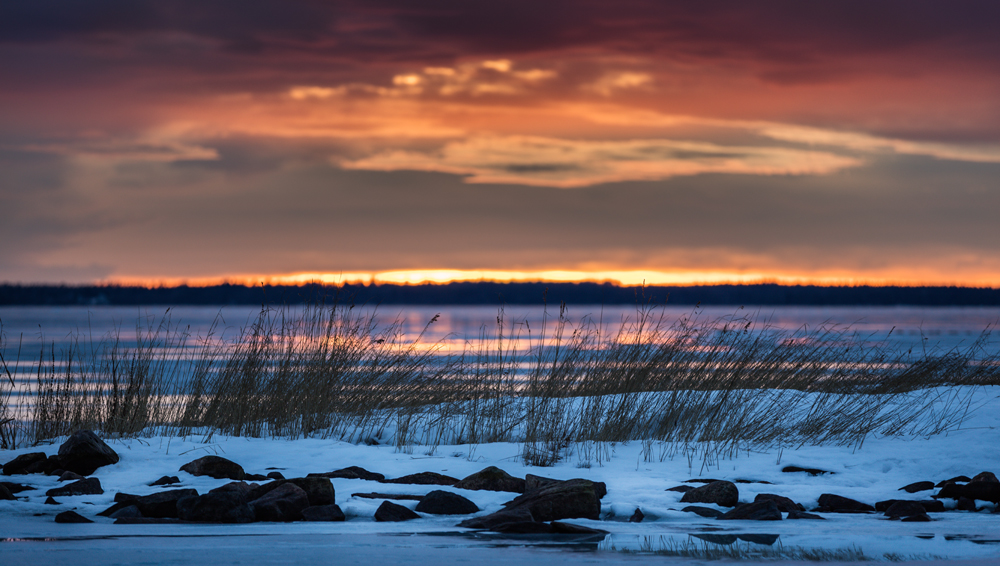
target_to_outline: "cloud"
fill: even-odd
[[[341,161],[340,165],[346,169],[434,171],[466,176],[466,181],[472,183],[504,183],[569,188],[624,181],[655,180],[708,173],[756,175],[784,175],[827,174],[863,163],[860,159],[824,152],[775,147],[725,146],[710,143],[657,139],[613,141],[591,141],[522,136],[479,136],[449,143],[436,152],[390,151],[362,159]]]
[[[583,90],[595,92],[603,96],[610,96],[617,91],[635,89],[647,87],[653,82],[652,76],[647,73],[633,72],[615,72],[603,76],[595,82],[588,84],[582,86]]]

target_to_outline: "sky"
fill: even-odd
[[[611,280],[630,283],[786,282],[1000,286],[1000,6],[994,1],[666,1],[304,1],[2,0],[0,18],[0,281],[20,283],[175,283],[494,279]]]

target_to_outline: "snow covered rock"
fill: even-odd
[[[452,487],[470,490],[482,490],[521,493],[525,492],[526,481],[524,479],[513,477],[503,470],[494,466],[490,466],[480,471],[466,477]]]
[[[58,459],[62,469],[86,476],[91,474],[100,467],[115,464],[119,461],[119,455],[94,433],[88,430],[80,430],[73,434],[58,448]]]
[[[689,491],[682,496],[681,502],[688,503],[707,503],[719,505],[725,507],[734,507],[738,504],[739,494],[737,486],[734,483],[726,481],[715,481]]]
[[[468,499],[457,494],[440,490],[435,490],[430,492],[420,500],[416,507],[416,511],[426,513],[440,515],[458,515],[471,514],[480,511],[479,507],[475,503]]]
[[[244,480],[246,475],[244,470],[240,465],[225,458],[213,455],[209,455],[195,460],[180,467],[179,471],[184,471],[196,476],[209,476],[216,479],[221,479]]]

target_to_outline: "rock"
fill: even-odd
[[[975,512],[978,510],[974,500],[964,497],[960,497],[957,501],[956,510],[962,511],[966,511]]]
[[[714,544],[723,545],[730,545],[735,543],[738,539],[736,535],[729,535],[705,533],[691,533],[691,536]]]
[[[334,522],[345,521],[346,517],[342,510],[335,504],[329,504],[331,505],[312,506],[305,508],[301,513],[303,521],[322,522]]]
[[[912,483],[903,487],[898,490],[902,491],[906,491],[908,493],[915,493],[928,490],[934,489],[935,486],[933,482],[929,481],[922,481],[920,482]]]
[[[25,470],[30,466],[37,463],[44,462],[47,458],[46,454],[41,452],[29,453],[20,455],[3,465],[2,472],[5,475],[20,475],[29,473]]]
[[[10,491],[7,487],[0,485],[0,500],[16,500],[16,498]]]
[[[71,483],[61,487],[51,489],[46,492],[46,495],[54,497],[61,496],[92,495],[99,495],[104,493],[98,478],[88,478]]]
[[[513,477],[503,470],[493,466],[491,466],[464,478],[452,487],[470,490],[482,490],[506,492],[521,493],[525,492],[526,481],[524,479]]]
[[[830,474],[834,474],[834,472],[824,470],[815,468],[806,468],[795,466],[785,466],[781,471],[785,473],[795,473],[802,472],[807,473],[814,476],[819,475]]]
[[[983,482],[1000,483],[1000,481],[993,472],[985,471],[978,474],[972,478],[970,483],[973,482]]]
[[[439,485],[452,486],[457,483],[459,479],[433,472],[423,472],[421,473],[413,474],[389,480],[387,479],[381,480],[381,483],[398,484],[435,485]]]
[[[55,523],[93,523],[93,521],[82,516],[74,511],[65,511],[55,515]]]
[[[153,486],[161,486],[172,485],[180,483],[179,477],[175,476],[162,476],[162,477],[148,485]]]
[[[875,508],[870,505],[848,498],[833,494],[822,494],[819,499],[819,507],[813,511],[825,512],[848,513],[865,513],[874,512]]]
[[[111,518],[116,519],[128,517],[128,518],[143,517],[139,509],[136,505],[128,505],[108,515]]]
[[[175,518],[160,518],[138,517],[120,517],[115,520],[114,524],[174,524],[189,523],[189,521],[185,521]]]
[[[913,502],[922,506],[925,512],[944,512],[945,508],[942,502],[935,500],[918,500]],[[895,503],[900,502],[906,502],[911,500],[902,500],[890,499],[892,500],[881,501],[876,503],[875,508],[876,512],[884,512]]]
[[[273,471],[266,474],[266,478],[270,479],[281,480],[285,479],[285,477],[280,472],[276,471]]]
[[[266,481],[270,478],[262,474],[245,474],[244,479],[246,481],[258,482],[261,481]]]
[[[737,505],[739,496],[738,488],[734,483],[726,481],[719,481],[707,484],[684,493],[680,501],[684,503],[706,503],[715,504],[726,507],[734,507]]]
[[[80,430],[69,437],[59,448],[58,457],[63,469],[87,476],[94,473],[96,469],[108,465],[116,464],[119,460],[119,455],[94,433],[87,430]]]
[[[417,512],[441,515],[460,515],[476,513],[480,511],[477,505],[470,500],[458,494],[440,490],[435,490],[430,492],[420,500],[415,509]]]
[[[929,522],[933,520],[926,514],[919,514],[917,515],[913,515],[901,518],[901,522]]]
[[[216,479],[221,479],[244,480],[246,475],[243,468],[239,465],[227,459],[218,456],[210,455],[195,460],[184,465],[179,469],[195,476],[209,476]]]
[[[787,513],[793,511],[805,511],[804,507],[789,498],[774,494],[759,494],[755,497],[754,502],[767,501],[774,501],[780,511]]]
[[[601,506],[597,483],[583,479],[574,479],[555,483],[549,486],[527,492],[504,504],[505,508],[510,509],[527,508],[536,521],[549,521],[573,518],[599,519]]]
[[[754,520],[758,521],[775,520],[782,520],[781,512],[774,500],[762,500],[740,505],[718,517],[719,520]]]
[[[685,493],[694,489],[696,489],[692,486],[680,485],[664,490],[667,491]]]
[[[461,522],[456,526],[467,528],[492,530],[499,525],[507,523],[535,522],[530,510],[523,508],[515,509],[503,509],[494,513],[479,517],[470,518]]]
[[[637,508],[633,514],[629,519],[628,522],[633,523],[640,523],[644,520],[645,516],[639,508]]]
[[[419,501],[423,499],[424,495],[406,494],[390,494],[374,492],[369,493],[356,493],[352,494],[352,497],[357,497],[367,499],[403,500],[410,500]]]
[[[515,522],[499,524],[489,530],[500,533],[509,534],[552,534],[552,527],[548,523],[531,521],[529,522]]]
[[[131,504],[135,504],[139,509],[143,516],[149,518],[178,518],[178,500],[185,498],[199,496],[195,489],[175,489],[160,492],[145,496],[135,497],[134,499],[124,498],[118,503]]]
[[[585,535],[595,534],[604,535],[609,534],[608,531],[597,529],[575,524],[556,521],[552,521],[550,524],[552,534]]]
[[[389,501],[384,501],[378,508],[375,513],[373,518],[378,522],[400,522],[420,518],[415,512],[407,508]]]
[[[924,507],[917,502],[911,501],[897,501],[887,508],[884,514],[884,516],[894,519],[916,515],[926,514]]]
[[[40,473],[47,475],[60,475],[66,471],[62,469],[60,458],[58,455],[51,455],[44,460],[35,462],[26,467],[23,473],[28,474]]]
[[[386,477],[382,474],[371,472],[360,467],[352,466],[338,470],[319,474],[308,474],[307,477],[322,477],[331,478],[354,479],[360,479],[370,481],[375,481],[382,482]]]
[[[211,493],[229,491],[233,491],[241,494],[247,498],[253,489],[252,485],[247,483],[244,481],[234,481],[213,489],[208,492]],[[252,484],[255,486],[258,484]]]
[[[964,497],[970,499],[988,501],[995,503],[1000,503],[1000,483],[996,483],[988,481],[973,481],[965,485],[955,484],[948,484],[941,488],[938,494],[933,496],[936,499],[946,498],[957,499]]]
[[[60,475],[57,481],[61,482],[68,481],[73,481],[77,480],[86,479],[84,477],[74,472],[67,471]]]
[[[16,494],[24,491],[35,490],[38,488],[32,486],[18,483],[14,482],[0,482],[0,486],[4,487],[12,494]]]
[[[310,505],[309,498],[305,490],[291,482],[286,482],[261,497],[250,502],[257,521],[284,522],[295,521],[301,519],[301,512]],[[330,482],[325,478],[316,478],[321,479]]]
[[[540,489],[554,486],[564,482],[564,481],[527,474],[525,480],[525,493],[531,492]],[[607,493],[606,483],[602,482],[591,482],[599,499],[602,499]],[[585,480],[574,479],[565,481],[591,481]]]
[[[177,518],[187,521],[207,523],[246,523],[253,522],[255,517],[254,511],[248,503],[243,495],[234,491],[226,491],[194,496],[184,497],[176,501]]]
[[[313,476],[304,478],[296,478],[285,480],[277,480],[255,487],[247,497],[251,501],[258,499],[270,492],[288,483],[295,485],[307,493],[310,506],[330,505],[335,503],[335,491],[332,483],[329,478]]]
[[[943,487],[948,484],[955,483],[967,483],[972,480],[966,476],[957,476],[947,480],[943,480],[934,486],[939,488]]]
[[[723,515],[722,511],[710,508],[698,506],[687,506],[680,511],[694,513],[702,517],[707,518],[716,519]]]
[[[802,511],[792,511],[787,514],[786,518],[790,520],[825,520],[825,518],[821,516],[815,514]]]
[[[779,535],[773,534],[755,534],[748,533],[744,534],[738,534],[737,538],[743,541],[761,545],[772,546],[779,539]]]

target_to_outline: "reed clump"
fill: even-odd
[[[293,438],[315,436],[357,441],[380,439],[406,451],[417,445],[519,442],[527,465],[549,465],[575,452],[584,466],[605,457],[608,443],[642,440],[646,459],[698,454],[707,461],[736,454],[741,450],[816,444],[861,445],[870,435],[933,434],[953,429],[973,407],[975,387],[1000,384],[1000,359],[988,349],[989,329],[966,349],[944,352],[904,352],[848,328],[830,327],[791,333],[769,327],[765,321],[738,314],[718,320],[704,320],[698,312],[669,322],[656,306],[639,302],[633,315],[610,324],[588,318],[571,323],[564,304],[551,316],[545,308],[540,328],[510,317],[500,308],[495,326],[481,328],[480,336],[458,352],[444,352],[441,344],[405,338],[400,321],[379,328],[372,313],[335,300],[299,309],[265,307],[229,340],[219,335],[217,326],[198,338],[172,323],[169,315],[140,324],[128,345],[115,332],[95,342],[78,340],[62,350],[44,348],[34,362],[18,363],[0,388],[0,442],[9,447],[63,435],[84,427],[123,437],[154,434]],[[13,374],[34,376],[31,382],[15,380]],[[0,334],[0,352],[8,353]]]

